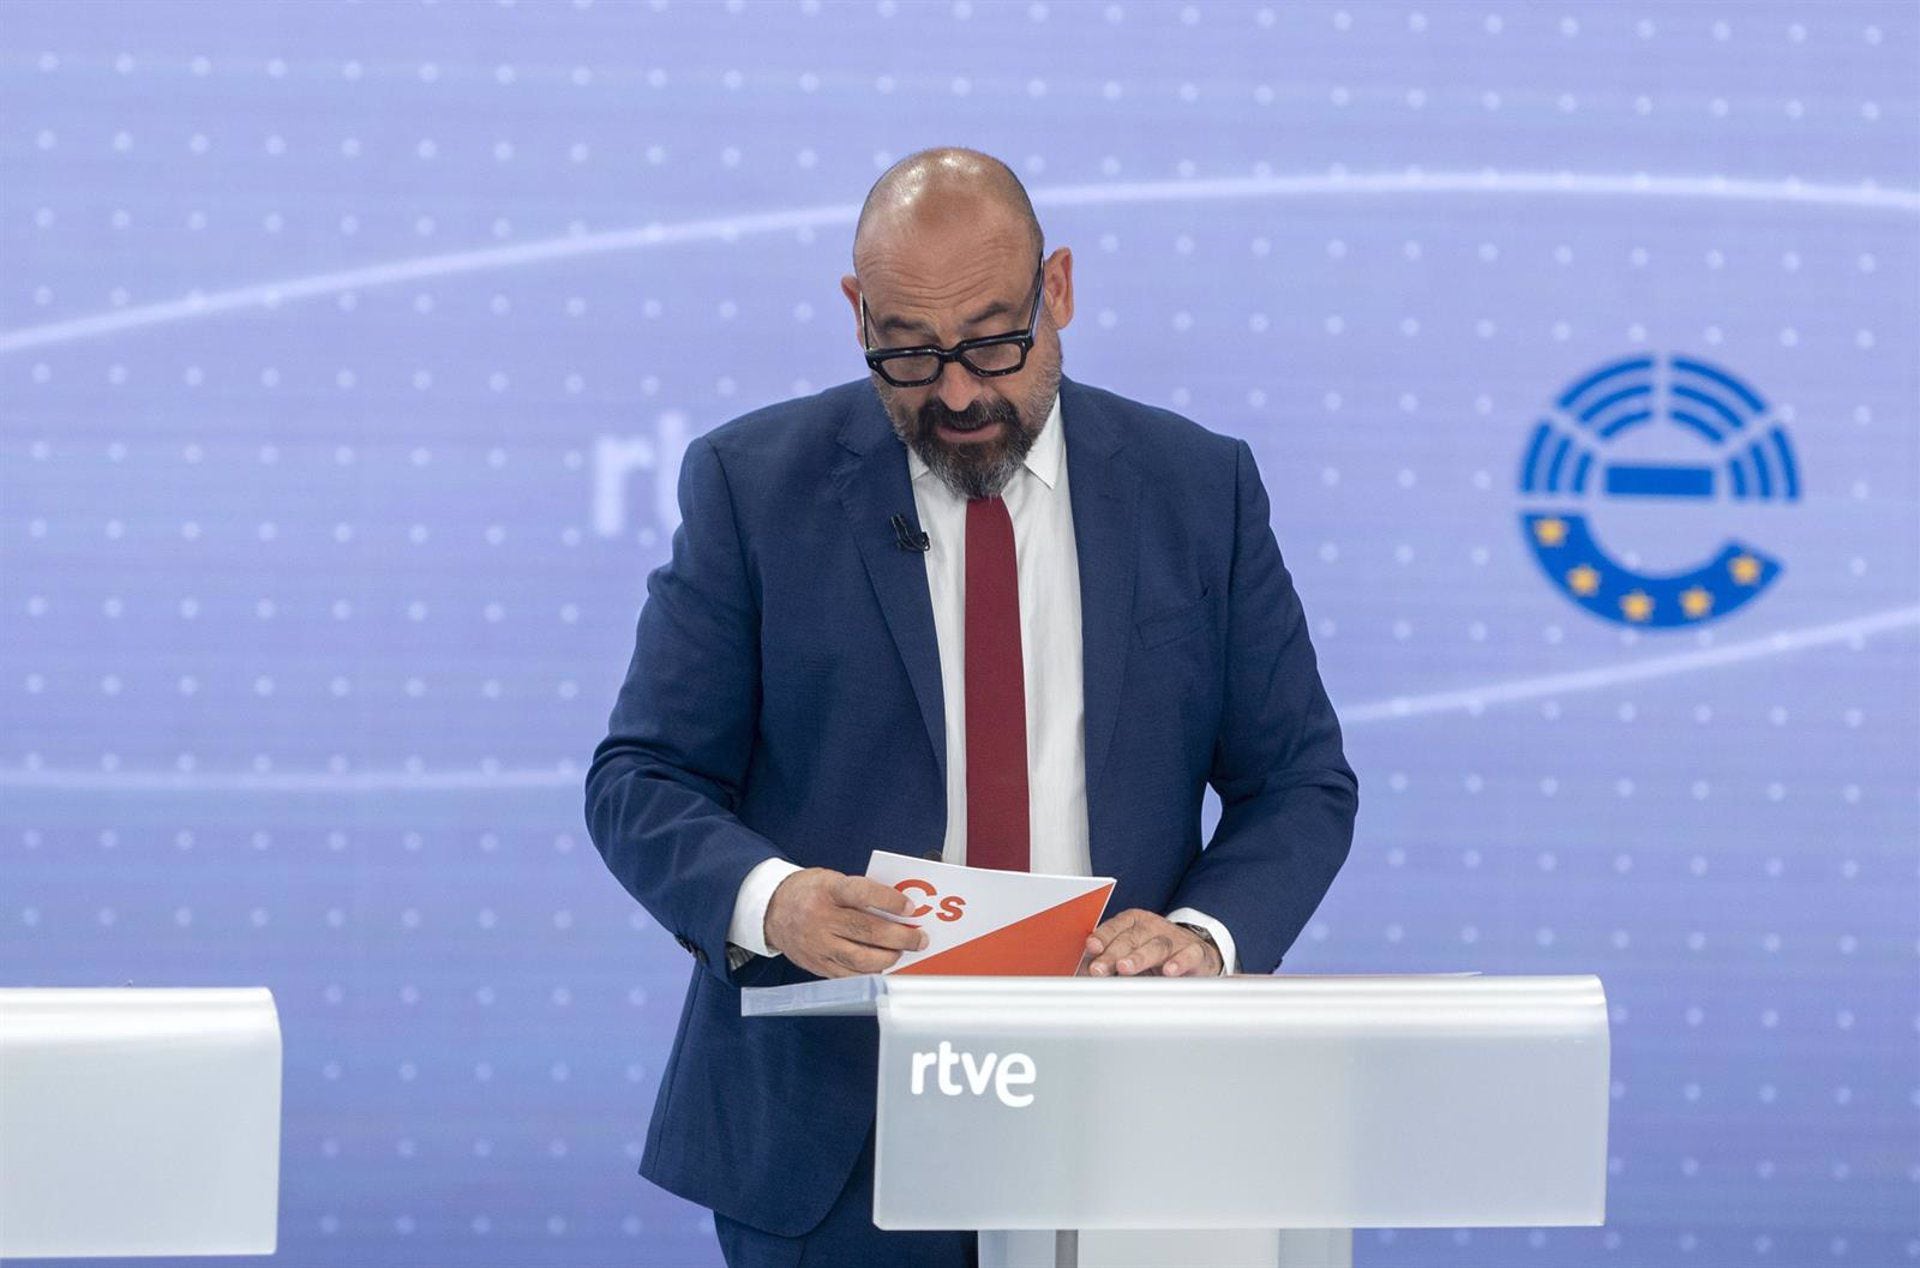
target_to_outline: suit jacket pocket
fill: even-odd
[[[1136,635],[1142,649],[1151,649],[1205,628],[1209,620],[1209,596],[1204,591],[1198,599],[1173,609],[1156,614],[1136,623]]]

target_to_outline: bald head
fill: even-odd
[[[856,227],[853,256],[857,273],[875,252],[886,252],[904,245],[919,230],[948,228],[967,224],[986,231],[1021,235],[1030,240],[1029,256],[1038,260],[1044,249],[1043,233],[1023,185],[1005,163],[981,152],[959,147],[944,147],[920,151],[897,162],[878,179],[866,197]]]
[[[894,165],[877,181],[863,205],[854,240],[854,272],[840,279],[856,335],[868,357],[873,383],[897,435],[957,494],[970,498],[993,496],[1019,470],[1024,456],[1045,427],[1058,391],[1061,361],[1060,332],[1073,317],[1072,252],[1062,245],[1043,259],[1042,233],[1025,190],[1007,165],[975,150],[944,148],[919,152]]]

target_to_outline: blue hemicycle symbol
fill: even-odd
[[[1783,571],[1779,559],[1737,540],[1727,541],[1697,566],[1672,574],[1646,574],[1624,565],[1607,554],[1578,508],[1589,499],[1680,499],[1713,502],[1792,502],[1800,499],[1800,470],[1789,438],[1756,390],[1723,369],[1694,357],[1638,355],[1603,364],[1570,385],[1533,429],[1522,457],[1518,488],[1529,504],[1519,515],[1523,535],[1541,568],[1560,591],[1595,616],[1630,627],[1676,628],[1702,625],[1737,610],[1765,590]],[[1670,428],[1705,452],[1697,464],[1609,460],[1609,450],[1623,438],[1642,428]]]

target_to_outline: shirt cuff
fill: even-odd
[[[727,937],[728,943],[753,955],[770,956],[777,954],[765,941],[765,915],[775,889],[790,875],[803,869],[783,858],[772,857],[762,861],[749,871],[738,889]],[[730,963],[734,955],[729,951]]]
[[[1226,927],[1217,920],[1192,908],[1182,907],[1171,912],[1165,917],[1169,922],[1192,924],[1206,929],[1212,936],[1222,959],[1221,975],[1231,975],[1238,972],[1237,956],[1233,939]]]

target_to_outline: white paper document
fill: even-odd
[[[1114,887],[1112,878],[1050,875],[958,866],[876,850],[870,860],[866,875],[903,893],[916,904],[909,916],[888,918],[925,930],[930,942],[924,950],[906,952],[887,973],[1030,976],[1071,976],[1079,968],[1086,938],[1098,925]]]

